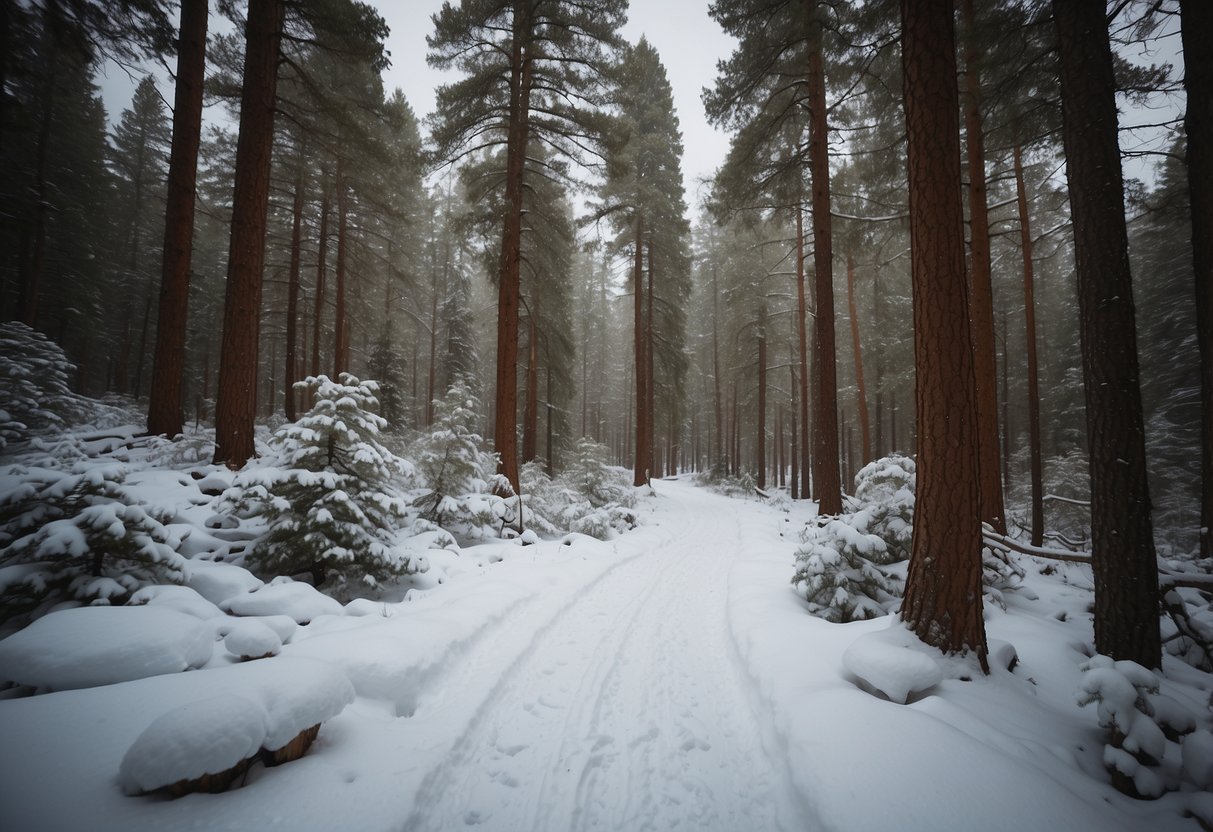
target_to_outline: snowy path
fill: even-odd
[[[441,763],[426,775],[405,830],[487,829],[518,830],[674,829],[719,830],[797,828],[786,766],[769,758],[733,657],[726,616],[727,577],[742,541],[734,502],[679,484],[659,483],[651,547],[618,565],[568,603],[520,652],[508,618],[459,662],[459,667],[423,695],[416,716],[436,725],[462,723],[467,727]],[[469,687],[483,684],[493,685],[479,712],[464,722],[454,713]]]

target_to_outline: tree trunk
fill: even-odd
[[[1213,524],[1213,61],[1207,43],[1199,40],[1213,32],[1213,4],[1199,0],[1181,0],[1181,34],[1185,67],[1184,80],[1187,102],[1185,123],[1192,231],[1198,349],[1200,357],[1201,445],[1200,551],[1202,558],[1213,555],[1210,529]]]
[[[284,13],[284,0],[250,0],[246,30],[247,42],[235,174],[235,183],[216,410],[216,449],[214,461],[238,470],[254,453],[254,427],[259,325],[266,225],[269,192],[277,70]]]
[[[1043,545],[1044,517],[1043,512],[1043,487],[1037,347],[1034,301],[1034,282],[1033,249],[1020,146],[1015,146],[1013,154],[1023,265],[1027,364],[1028,408],[1031,492],[1031,545],[1038,547]]]
[[[836,515],[842,512],[839,452],[835,328],[834,322],[832,261],[832,231],[828,147],[828,131],[822,51],[824,3],[815,2],[812,13],[809,46],[808,92],[810,145],[809,152],[812,177],[812,213],[814,240],[815,296],[815,328],[818,386],[815,401],[814,427],[817,440],[814,456],[815,491],[819,500],[820,515]]]
[[[311,368],[311,376],[319,376],[321,372],[321,354],[322,320],[326,287],[330,205],[330,195],[326,187],[321,200],[321,211],[318,235],[317,264],[317,272],[315,294],[313,301],[313,322]]]
[[[499,456],[499,472],[507,478],[516,492],[519,487],[519,474],[517,440],[517,379],[521,246],[524,172],[529,134],[529,117],[532,70],[530,50],[524,43],[532,33],[528,2],[516,0],[513,10],[513,42],[511,60],[509,120],[506,155],[505,213],[499,273],[496,386],[494,446]]]
[[[536,316],[533,312],[529,317],[526,381],[523,424],[523,445],[522,460],[524,464],[533,460],[537,457],[538,405],[538,329]]]
[[[1147,477],[1131,279],[1129,266],[1113,67],[1103,0],[1054,0],[1054,16],[1057,30],[1062,87],[1063,133],[1075,247],[1091,482],[1092,564],[1095,586],[1095,645],[1098,652],[1156,669],[1161,661],[1158,582]]]
[[[873,460],[864,370],[857,310],[854,287],[854,263],[852,254],[848,252],[847,264],[848,298],[852,337],[852,344],[857,386],[859,419],[860,423],[862,447],[862,460],[860,460],[859,467]]]
[[[646,411],[648,397],[646,342],[645,338],[643,246],[644,213],[637,213],[633,274],[634,308],[635,415],[634,485],[639,486],[648,483],[649,439],[647,432],[649,422]]]
[[[809,387],[809,364],[807,342],[807,320],[804,257],[803,206],[798,202],[796,209],[796,259],[797,323],[800,369],[799,419],[800,431],[800,484],[799,497],[806,500],[810,498],[810,448],[808,391]]]
[[[46,171],[53,120],[58,59],[58,38],[54,31],[59,24],[51,18],[59,17],[57,2],[49,2],[43,10],[44,44],[47,73],[42,94],[41,106],[42,110],[37,143],[34,186],[33,253],[29,261],[20,260],[24,268],[18,302],[19,320],[32,328],[36,322],[39,302],[40,284],[45,261],[48,196]]]
[[[286,319],[286,333],[284,379],[284,412],[288,421],[295,421],[297,417],[294,385],[297,380],[298,361],[297,352],[297,331],[301,262],[301,234],[304,200],[304,154],[301,146],[292,202],[292,223]]]
[[[206,34],[208,18],[207,0],[182,0],[172,136],[166,199],[166,208],[159,308],[147,426],[148,433],[175,436],[182,432],[184,420],[183,401],[186,331],[196,189],[197,158],[200,144]]]
[[[713,359],[714,407],[716,438],[716,451],[713,463],[721,462],[726,458],[725,443],[725,437],[723,425],[723,402],[721,388],[722,384],[719,351],[719,298],[717,268],[713,264],[713,339],[712,343]]]
[[[343,161],[339,158],[337,164],[336,179],[338,216],[337,245],[335,269],[334,356],[334,379],[338,379],[349,370],[349,338],[347,312],[347,290],[348,234],[348,196]]]
[[[973,0],[960,0],[961,15],[965,32],[964,42],[965,82],[964,109],[969,182],[968,187],[971,243],[969,301],[976,384],[979,452],[979,485],[981,501],[981,519],[1001,534],[1006,534],[999,457],[997,382],[991,277],[991,261],[983,131],[980,110],[980,81],[973,4]]]
[[[795,500],[800,498],[799,485],[799,434],[797,414],[800,405],[796,375],[795,364],[789,354],[789,377],[791,398],[790,407],[791,418],[790,443],[790,498]]]
[[[757,352],[758,374],[756,447],[755,455],[757,466],[757,484],[760,489],[765,489],[767,464],[766,455],[766,386],[767,343],[765,330],[766,324],[765,304],[760,313],[757,343]]]
[[[917,379],[918,472],[913,545],[901,617],[920,639],[946,652],[975,651],[983,671],[988,672],[986,641],[982,616],[981,556],[982,539],[979,510],[975,389],[966,289],[957,94],[952,0],[902,0],[902,50],[907,134],[915,360]]]

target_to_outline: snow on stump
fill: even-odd
[[[0,643],[0,679],[49,690],[67,690],[112,684],[200,667],[211,658],[214,644],[213,628],[196,617],[162,606],[109,607],[99,606],[62,610],[48,614]]]
[[[276,631],[259,619],[235,621],[224,639],[224,646],[231,653],[246,661],[271,657],[281,652],[283,642]]]
[[[159,716],[139,736],[125,754],[119,770],[119,782],[125,793],[135,795],[164,791],[175,797],[197,791],[216,792],[228,789],[257,760],[270,767],[301,758],[317,737],[321,724],[341,712],[354,698],[354,688],[343,672],[323,662],[308,659],[279,657],[269,660],[204,671],[199,676],[199,697]]]
[[[163,789],[176,798],[194,792],[225,792],[259,754],[265,739],[268,716],[262,706],[240,695],[224,694],[179,706],[158,718],[138,737],[124,756],[119,769],[119,782],[124,792],[130,795],[139,795]]]
[[[344,609],[338,601],[318,591],[311,584],[279,578],[253,592],[229,598],[219,606],[237,616],[257,616],[286,615],[298,624],[304,625],[320,615],[343,615]]]
[[[882,694],[894,703],[905,704],[912,694],[927,690],[942,681],[943,673],[937,662],[920,648],[912,633],[897,625],[889,629],[868,633],[855,640],[845,651],[842,658],[843,666],[860,681],[860,687]]]

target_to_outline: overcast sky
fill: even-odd
[[[708,0],[632,0],[623,34],[632,43],[645,35],[660,53],[672,86],[685,149],[683,168],[688,205],[694,215],[700,200],[698,181],[710,176],[723,160],[728,148],[728,136],[707,125],[701,102],[701,90],[714,82],[717,61],[728,56],[735,42],[707,15]],[[371,0],[382,12],[391,30],[387,45],[391,58],[391,68],[384,74],[387,91],[400,87],[420,119],[433,111],[435,87],[459,76],[432,70],[426,63],[426,35],[432,31],[431,15],[441,7],[443,0]],[[134,84],[122,71],[110,65],[99,79],[111,123],[129,106]],[[1183,96],[1171,101],[1164,111],[1122,113],[1122,127],[1131,123],[1154,122],[1180,114]],[[1180,63],[1176,21],[1167,21],[1171,36],[1160,40],[1151,59]],[[1122,144],[1127,151],[1144,146],[1158,147],[1160,131],[1152,130],[1139,134],[1122,132]],[[1125,174],[1150,179],[1147,160],[1126,160]],[[231,26],[212,9],[210,23],[212,30],[227,31]],[[161,89],[167,101],[172,102],[172,87],[161,72]],[[209,117],[222,117],[215,107]]]

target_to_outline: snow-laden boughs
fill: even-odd
[[[892,454],[868,464],[856,475],[856,496],[848,500],[851,511],[808,527],[802,532],[803,543],[796,552],[797,568],[792,581],[798,592],[806,598],[813,613],[830,621],[841,622],[873,618],[886,614],[903,592],[900,579],[882,571],[880,567],[908,559],[913,530],[915,464],[911,458]]]
[[[485,492],[488,488],[487,480],[495,467],[495,458],[481,449],[483,441],[475,429],[481,418],[479,401],[465,378],[454,381],[443,398],[434,402],[434,422],[429,432],[419,438],[413,449],[417,470],[427,491],[415,501],[425,518],[439,523],[471,520],[472,506],[465,498],[469,494]]]
[[[186,560],[178,553],[182,538],[164,524],[172,518],[146,506],[124,485],[126,469],[121,463],[80,460],[64,468],[10,466],[0,471],[0,621],[69,599],[84,603],[124,603],[137,589],[149,584],[183,582],[189,573]]]
[[[261,462],[252,462],[238,474],[220,502],[222,508],[243,517],[260,517],[267,526],[247,555],[250,565],[265,576],[309,573],[315,586],[337,583],[336,594],[347,594],[374,587],[391,578],[415,570],[392,549],[392,538],[407,509],[398,485],[413,474],[411,465],[385,448],[378,437],[386,422],[377,414],[376,384],[343,373],[338,382],[321,375],[298,383],[313,396],[315,404],[298,422],[282,425],[270,440],[270,452]]]
[[[792,580],[797,592],[805,597],[813,613],[829,621],[840,623],[879,617],[886,614],[891,606],[902,594],[899,580],[883,573],[876,564],[887,561],[888,554],[885,542],[879,536],[868,533],[868,517],[861,512],[832,519],[823,525],[807,527],[802,534],[803,542],[796,552],[797,568]]]
[[[0,324],[0,451],[11,443],[24,440],[41,432],[60,427],[81,414],[80,397],[69,390],[69,379],[75,368],[59,346],[37,331],[20,322],[11,321]]]
[[[532,462],[523,466],[521,477],[526,525],[543,534],[553,535],[563,530],[603,539],[635,527],[638,521],[634,509],[636,496],[627,471],[607,465],[608,448],[588,438],[579,439],[568,465],[562,474],[553,480],[548,477],[539,463]]]
[[[915,498],[916,466],[912,458],[895,454],[871,462],[862,468],[855,477],[855,500],[860,506],[851,516],[857,519],[854,524],[881,538],[885,544],[884,551],[873,558],[878,563],[891,563],[909,559],[913,532],[913,517]]]
[[[1199,787],[1208,787],[1208,781],[1197,779],[1203,776],[1201,745],[1206,741],[1203,733],[1195,732],[1196,722],[1192,713],[1173,699],[1160,693],[1160,681],[1155,673],[1135,662],[1127,660],[1116,661],[1106,655],[1096,655],[1081,665],[1082,675],[1076,701],[1081,707],[1096,702],[1098,723],[1109,732],[1109,740],[1104,749],[1103,761],[1117,790],[1137,798],[1152,799],[1178,787],[1183,778]],[[1191,750],[1185,737],[1192,738]],[[1182,739],[1184,748],[1175,747]]]

